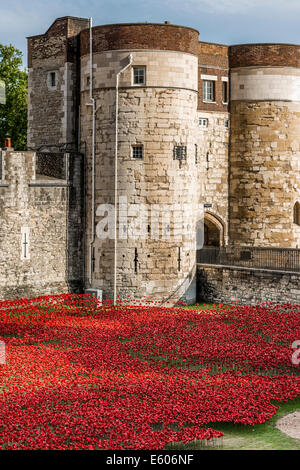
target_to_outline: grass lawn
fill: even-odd
[[[102,307],[86,304],[75,296],[57,296],[55,300],[20,304],[18,308],[2,307],[0,314],[0,340],[6,343],[7,363],[0,366],[0,448],[9,449],[206,449],[300,450],[300,440],[291,438],[274,428],[277,419],[300,408],[300,391],[299,369],[291,365],[291,343],[300,336],[300,312],[290,306],[248,307],[202,304],[177,308],[145,307]]]
[[[275,416],[269,421],[265,423],[252,426],[246,426],[241,424],[225,423],[210,423],[213,428],[224,433],[224,436],[205,446],[201,441],[196,441],[186,444],[179,443],[166,446],[171,449],[186,450],[200,449],[211,450],[300,450],[300,439],[294,439],[279,431],[275,426],[278,419],[286,415],[295,411],[300,410],[300,399],[296,399],[288,403],[277,403],[280,407]]]

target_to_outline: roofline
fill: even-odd
[[[288,43],[277,43],[269,42],[271,43],[266,42],[264,43],[250,43],[236,44],[232,44],[228,47],[243,46],[253,46],[260,45],[258,46],[269,45],[278,45],[291,46],[295,46],[299,47],[300,45],[300,44]]]
[[[179,27],[192,30],[200,34],[198,30],[192,27],[168,23],[163,23],[143,22],[138,22],[134,23],[130,22],[132,23],[118,23],[108,24],[93,26],[92,30],[93,29],[95,29],[103,27],[120,26],[127,26],[146,25],[164,26],[171,27]],[[82,30],[82,32],[87,30],[90,28],[85,28],[87,29]]]
[[[215,45],[219,46],[230,47],[229,45],[221,43],[217,43],[206,41],[198,41],[199,44],[208,44]]]
[[[55,19],[46,31],[45,33],[40,34],[26,37],[26,39],[28,39],[40,37],[44,36],[50,29],[58,20],[67,19],[72,19],[82,21],[87,21],[90,19],[88,18],[79,17],[69,16],[62,16],[64,17],[59,17]]]

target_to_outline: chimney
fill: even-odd
[[[15,150],[11,147],[11,138],[8,136],[6,136],[4,142],[4,148],[3,150],[7,151],[11,151]]]

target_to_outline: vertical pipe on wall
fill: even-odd
[[[90,272],[89,279],[90,285],[92,285],[93,275],[93,264],[92,260],[93,256],[93,246],[95,239],[95,100],[93,96],[93,47],[92,24],[92,18],[89,19],[90,39],[90,98],[92,109],[92,199],[91,220],[91,224],[92,230],[90,246]]]
[[[117,291],[116,283],[117,285],[117,199],[118,185],[117,187],[118,169],[117,165],[118,159],[118,121],[119,99],[118,93],[119,85],[119,78],[120,74],[126,70],[132,63],[133,57],[131,53],[128,58],[129,58],[129,63],[120,70],[116,75],[116,102],[115,125],[115,174],[114,197],[115,208],[114,215],[114,283],[113,287],[114,295],[113,299],[114,305],[116,304],[117,294],[116,289]]]

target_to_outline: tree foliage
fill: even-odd
[[[12,139],[12,144],[15,150],[26,150],[27,140],[27,71],[21,70],[22,62],[22,52],[11,45],[4,45],[0,44],[0,80],[4,80],[6,87],[6,105],[0,104],[0,147],[4,145],[4,139],[8,134]]]

